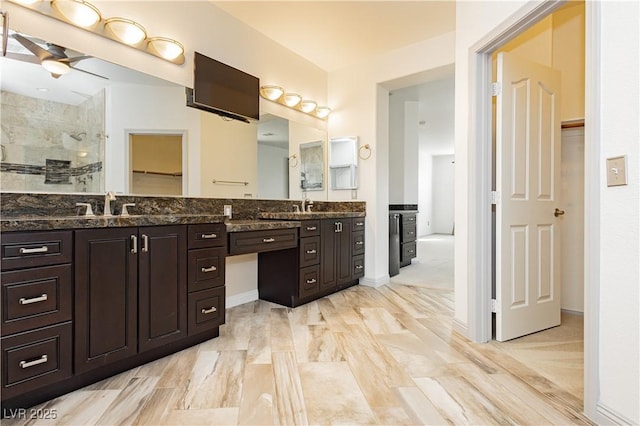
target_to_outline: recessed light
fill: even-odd
[[[50,89],[43,87],[39,87],[41,88],[36,88],[37,91],[42,92],[48,92],[49,90]]]

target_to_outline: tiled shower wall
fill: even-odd
[[[102,192],[104,177],[103,163],[104,159],[105,123],[105,91],[101,91],[77,105],[72,105],[39,99],[4,91],[0,92],[0,113],[2,156],[0,167],[0,189],[4,191],[90,192]]]

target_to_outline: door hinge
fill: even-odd
[[[491,96],[493,97],[498,96],[502,94],[502,84],[499,82],[493,82],[491,85]]]
[[[491,312],[493,313],[497,313],[497,304],[496,299],[491,299],[491,306],[490,304]]]
[[[500,193],[496,191],[491,191],[491,204],[493,205],[497,205],[500,200]]]

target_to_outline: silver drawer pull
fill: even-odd
[[[275,242],[275,239],[273,238],[264,238],[263,241],[263,243],[270,243]]]
[[[362,241],[356,241],[355,244],[358,245],[362,245],[365,243]]]
[[[355,225],[358,226],[363,226],[364,224],[364,222],[356,222]]]
[[[409,250],[409,253],[414,253],[414,250]]]
[[[409,235],[413,235],[415,233],[411,231],[410,233],[409,231]]]
[[[217,311],[216,307],[212,307],[208,308],[203,308],[201,311],[202,314],[208,314],[213,313]]]
[[[41,364],[45,363],[49,360],[47,355],[42,355],[40,358],[32,361],[20,361],[19,366],[24,369]]]
[[[20,298],[18,302],[19,302],[20,305],[25,305],[40,302],[45,301],[48,299],[48,295],[45,293],[38,297],[28,299],[24,298]]]
[[[213,233],[209,234],[201,234],[201,238],[204,239],[208,239],[217,238],[217,234]]]
[[[203,267],[202,266],[201,271],[205,273],[210,272],[216,271],[218,269],[214,266],[209,266],[211,267]]]
[[[20,248],[19,251],[22,254],[44,253],[48,252],[48,246],[41,246],[43,247],[31,248]]]
[[[318,252],[314,249],[310,250],[306,250],[306,253],[309,254],[315,254]]]
[[[308,231],[313,231],[317,230],[317,227],[315,226],[307,226],[306,229]]]
[[[314,278],[315,279],[310,279],[306,280],[306,283],[309,284],[313,284],[317,282],[318,281]]]
[[[362,265],[357,265],[356,264],[355,269],[360,270],[364,268],[364,266]]]

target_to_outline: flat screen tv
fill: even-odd
[[[213,59],[199,53],[195,51],[194,66],[194,89],[187,88],[187,106],[205,110],[226,117],[246,122],[259,119],[259,79],[256,77]]]

